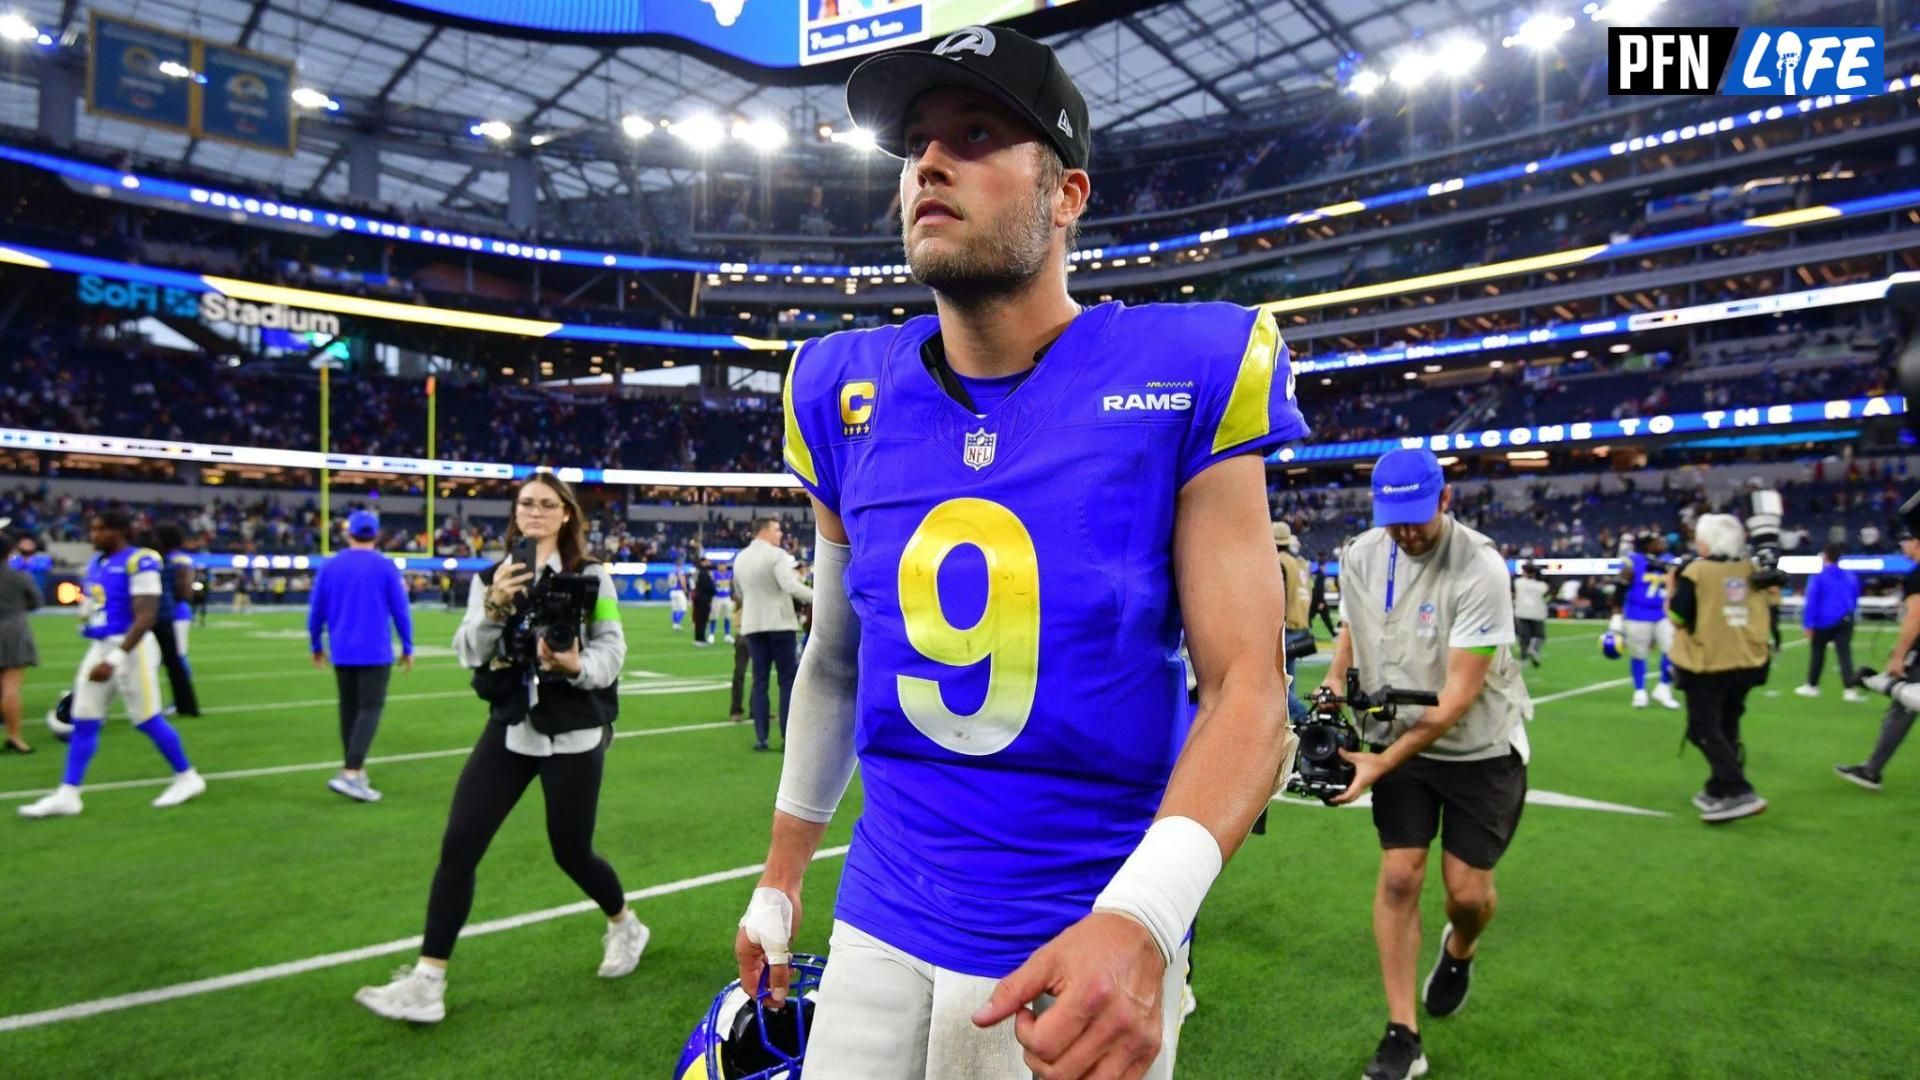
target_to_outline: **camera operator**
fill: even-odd
[[[617,685],[626,650],[614,583],[606,567],[587,555],[581,507],[570,488],[551,474],[537,473],[518,490],[513,520],[505,537],[511,557],[475,577],[466,614],[452,642],[462,665],[475,670],[474,688],[489,705],[489,720],[457,783],[428,903],[423,949],[417,963],[386,986],[361,988],[355,1000],[384,1018],[433,1023],[444,1017],[445,968],[471,908],[477,866],[496,832],[530,783],[538,776],[545,796],[547,832],[554,860],[608,916],[600,977],[619,978],[635,968],[650,934],[626,905],[618,874],[592,847],[604,762],[618,708]],[[559,617],[545,601],[574,582],[593,585],[580,609]],[[583,644],[578,624],[587,623]]]
[[[1518,665],[1505,648],[1515,640],[1509,569],[1491,540],[1448,515],[1451,493],[1438,460],[1427,449],[1399,449],[1382,456],[1372,474],[1375,528],[1348,542],[1340,557],[1341,630],[1321,694],[1342,694],[1349,668],[1356,668],[1362,691],[1438,690],[1437,706],[1397,710],[1389,726],[1361,719],[1371,752],[1341,752],[1355,769],[1353,781],[1333,802],[1350,804],[1372,787],[1372,815],[1384,855],[1372,914],[1390,1021],[1365,1077],[1394,1080],[1426,1071],[1414,996],[1420,931],[1418,904],[1432,840],[1440,835],[1449,924],[1423,994],[1429,1016],[1449,1016],[1465,1003],[1477,944],[1495,910],[1494,868],[1513,837],[1524,804],[1528,748],[1523,724],[1532,713]]]
[[[1272,525],[1272,534],[1282,572],[1285,603],[1283,653],[1287,684],[1288,711],[1290,720],[1297,722],[1307,715],[1309,706],[1299,694],[1296,681],[1298,659],[1315,651],[1309,620],[1312,590],[1307,563],[1295,553],[1298,541],[1288,523],[1276,520]]]
[[[1909,682],[1920,680],[1920,533],[1913,518],[1903,516],[1900,550],[1915,565],[1903,578],[1901,589],[1901,617],[1899,634],[1882,676],[1867,683],[1872,689],[1890,694],[1891,700],[1883,716],[1878,737],[1868,760],[1856,765],[1835,765],[1835,771],[1841,778],[1873,791],[1881,790],[1884,770],[1910,731],[1916,715]],[[1910,499],[1905,510],[1914,506]]]
[[[1672,657],[1686,700],[1687,738],[1705,754],[1712,771],[1705,788],[1692,799],[1704,822],[1720,823],[1761,813],[1768,806],[1744,776],[1740,724],[1749,692],[1766,681],[1771,654],[1768,641],[1770,604],[1763,571],[1743,553],[1747,538],[1738,518],[1724,514],[1705,514],[1693,524],[1696,556],[1672,571],[1668,607],[1675,628]]]

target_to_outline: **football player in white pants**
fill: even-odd
[[[688,594],[685,587],[685,574],[677,567],[669,576],[669,597],[672,622],[672,629],[677,632],[681,630],[689,608]]]
[[[123,512],[106,511],[92,519],[92,539],[98,553],[86,570],[82,633],[92,641],[75,678],[71,708],[73,730],[62,784],[52,793],[18,810],[23,818],[78,815],[82,810],[80,791],[113,697],[119,698],[137,729],[149,737],[175,772],[172,784],[151,804],[164,809],[201,795],[207,785],[189,763],[178,734],[165,719],[159,685],[160,648],[149,632],[159,613],[161,559],[154,550],[130,546],[131,522]]]
[[[1632,701],[1633,708],[1646,708],[1650,698],[1646,687],[1649,653],[1657,647],[1661,657],[1659,677],[1650,700],[1675,711],[1683,707],[1673,693],[1671,661],[1668,657],[1674,633],[1665,609],[1670,571],[1665,559],[1666,539],[1654,532],[1639,537],[1636,548],[1624,554],[1621,574],[1619,608],[1610,620],[1609,631],[1625,638],[1634,690]]]
[[[794,356],[785,389],[785,462],[811,497],[818,533],[813,629],[799,667],[768,856],[734,945],[742,984],[784,1000],[805,875],[858,762],[865,794],[833,906],[834,951],[822,977],[804,1070],[817,1080],[1130,1080],[1171,1077],[1189,930],[1209,888],[1275,792],[1287,743],[1285,673],[1275,662],[1286,598],[1272,546],[1262,455],[1305,434],[1286,351],[1271,315],[1224,304],[1079,307],[1067,290],[1067,247],[1089,193],[1087,105],[1049,47],[1001,26],[960,29],[930,51],[898,50],[865,60],[846,88],[852,119],[898,160],[907,256],[939,315],[808,341]],[[1190,710],[1176,650],[1183,625],[1199,682],[1199,706]],[[961,699],[958,678],[983,667],[986,698]],[[975,626],[952,623],[960,611],[982,611]]]

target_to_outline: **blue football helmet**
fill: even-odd
[[[672,1080],[800,1080],[815,1006],[813,999],[824,971],[824,957],[794,953],[786,1006],[776,1011],[764,1005],[770,991],[763,985],[757,993],[749,996],[737,979],[721,991],[687,1040]]]
[[[1611,660],[1619,660],[1622,655],[1620,644],[1619,635],[1610,630],[1602,634],[1600,641],[1600,649],[1605,658]]]
[[[70,742],[73,731],[71,709],[73,696],[71,690],[63,695],[46,715],[46,723],[51,733],[61,742]]]

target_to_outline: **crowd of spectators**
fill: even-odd
[[[253,362],[234,368],[200,354],[65,343],[41,336],[0,342],[10,356],[9,377],[0,383],[0,426],[181,441],[310,449],[318,439],[319,395],[315,373],[291,362]],[[508,386],[442,383],[437,407],[436,456],[460,460],[740,472],[776,471],[779,467],[780,420],[775,400],[753,397],[715,401],[679,396],[630,397],[584,391],[560,393]],[[330,448],[346,454],[426,457],[427,402],[420,383],[363,372],[335,374],[331,391]]]
[[[1631,474],[1594,474],[1578,485],[1541,478],[1526,484],[1465,483],[1456,485],[1451,512],[1460,520],[1493,538],[1509,559],[1617,557],[1632,538],[1652,532],[1668,538],[1672,551],[1686,551],[1682,539],[1701,513],[1730,513],[1744,519],[1749,512],[1739,486],[1708,491],[1705,474],[1670,468],[1653,479],[1640,479]],[[1803,478],[1775,484],[1784,502],[1782,546],[1788,554],[1812,554],[1831,542],[1853,553],[1891,554],[1898,551],[1898,508],[1913,488],[1906,456],[1823,460],[1812,462]],[[1275,518],[1288,520],[1313,559],[1337,559],[1338,544],[1372,526],[1371,492],[1365,486],[1295,487],[1279,484],[1269,489],[1269,503]]]

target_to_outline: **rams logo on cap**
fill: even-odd
[[[984,27],[975,26],[961,29],[949,35],[933,49],[933,54],[960,59],[959,54],[971,52],[983,57],[991,55],[995,51],[996,39],[992,31]]]

